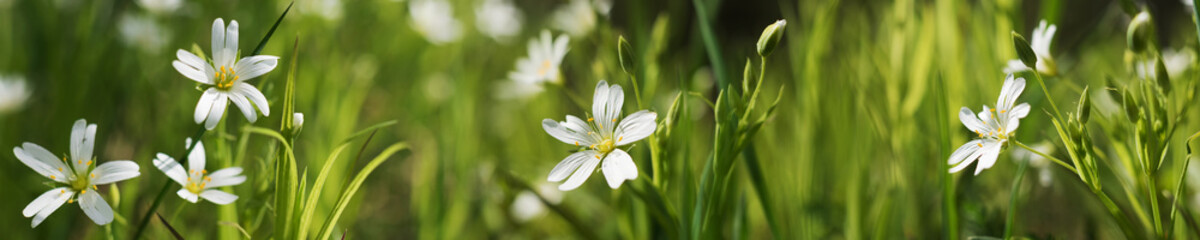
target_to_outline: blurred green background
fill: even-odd
[[[1111,219],[1071,172],[1053,165],[1035,166],[1019,189],[1019,209],[1007,209],[1021,149],[1009,148],[995,167],[979,175],[946,173],[946,156],[973,135],[958,122],[956,109],[993,103],[1003,81],[1006,61],[1016,58],[1009,32],[1029,33],[1041,18],[1059,26],[1051,48],[1061,76],[1046,79],[1054,99],[1071,107],[1084,87],[1101,88],[1108,76],[1124,82],[1134,76],[1125,57],[1125,30],[1130,18],[1112,1],[802,0],[798,1],[446,0],[449,12],[415,13],[418,0],[298,0],[262,53],[282,57],[277,70],[251,81],[271,100],[272,114],[252,125],[278,130],[285,75],[296,60],[296,107],[307,119],[295,145],[300,171],[314,172],[341,141],[362,128],[394,119],[399,123],[381,130],[361,152],[369,160],[391,142],[407,141],[414,149],[392,158],[371,175],[334,231],[348,239],[524,239],[563,238],[637,239],[666,237],[646,214],[648,207],[625,188],[610,190],[596,174],[579,189],[561,193],[545,176],[572,149],[544,133],[540,120],[586,113],[569,95],[589,97],[600,79],[627,87],[633,84],[618,65],[617,36],[628,38],[638,59],[643,101],[661,117],[681,91],[715,99],[721,82],[737,82],[763,28],[778,19],[788,20],[785,38],[767,64],[764,100],[784,92],[779,109],[753,141],[772,194],[770,201],[782,228],[772,233],[748,179],[734,178],[741,187],[737,225],[721,226],[727,238],[834,239],[949,239],[1002,235],[1008,211],[1017,211],[1016,235],[1037,238],[1122,238]],[[195,43],[207,53],[212,19],[238,20],[244,54],[254,47],[287,6],[289,1],[95,0],[0,0],[0,78],[24,81],[29,96],[18,107],[0,110],[0,148],[33,141],[57,153],[66,151],[71,122],[83,117],[99,126],[96,154],[101,161],[130,159],[140,163],[142,176],[120,183],[113,232],[128,238],[166,177],[149,163],[157,151],[177,155],[197,126],[190,118],[201,91],[171,67],[176,49],[190,50]],[[186,238],[242,237],[271,238],[270,160],[274,159],[269,138],[251,135],[245,156],[233,156],[247,121],[232,109],[218,134],[205,134],[211,168],[242,165],[250,181],[235,187],[234,219],[217,219],[218,206],[205,202],[192,204],[169,194],[158,211]],[[47,187],[44,180],[8,153],[0,155],[0,176],[7,197],[0,199],[0,224],[7,239],[93,239],[108,236],[73,205],[65,205],[34,230],[18,212]],[[525,56],[527,43],[545,29],[572,37],[562,67],[563,85],[525,97],[512,97],[505,85],[517,59]],[[690,173],[672,175],[672,182],[696,181],[713,141],[713,116],[707,104],[692,95],[679,127],[689,137],[666,164]],[[1164,48],[1194,54],[1197,36],[1188,8],[1180,1],[1148,1]],[[1016,136],[1024,143],[1058,142],[1043,109],[1045,98],[1029,74],[1030,81],[1020,100],[1035,106]],[[366,161],[347,154],[335,164],[317,215],[326,215],[342,188]],[[704,46],[700,16],[711,22],[717,53]],[[554,212],[511,181],[526,183],[555,204]],[[636,146],[631,153],[648,178],[648,149]],[[592,228],[588,233],[572,227],[558,210],[569,212]],[[1114,116],[1117,108],[1110,99],[1098,99],[1098,116]],[[693,198],[677,186],[663,191],[673,202]],[[159,222],[150,222],[149,239],[171,237]],[[510,12],[486,12],[497,5],[511,4]],[[625,113],[636,111],[629,90]],[[452,20],[418,19],[418,15],[445,16]],[[1186,69],[1182,78],[1196,78],[1195,72]],[[112,186],[101,191],[114,198]]]

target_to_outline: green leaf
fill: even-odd
[[[354,195],[368,176],[380,165],[392,155],[399,151],[409,149],[408,143],[401,142],[392,145],[387,148],[379,155],[365,166],[355,177],[345,189],[337,202],[328,219],[326,219],[324,226],[318,235],[318,239],[328,239],[331,234],[336,223]]]
[[[294,1],[288,4],[288,6],[279,17],[267,33],[262,39],[255,49],[250,55],[251,56],[259,55],[261,53],[269,39],[270,39],[283,19],[290,10],[294,3]]]

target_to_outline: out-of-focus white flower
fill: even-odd
[[[458,20],[454,17],[452,6],[447,2],[443,0],[414,0],[409,2],[409,11],[411,19],[411,26],[433,44],[438,45],[455,42],[461,37],[461,25]]]
[[[1189,49],[1176,50],[1174,49],[1163,50],[1162,58],[1169,78],[1173,79],[1182,77],[1182,74],[1189,68],[1196,59],[1195,54]],[[1143,61],[1135,65],[1134,71],[1138,77],[1149,79],[1153,79],[1157,77],[1157,60],[1152,59]]]
[[[97,186],[134,178],[140,175],[138,163],[127,160],[110,161],[93,167],[95,136],[97,128],[95,124],[87,124],[84,119],[79,119],[73,125],[70,141],[70,155],[60,158],[37,144],[26,142],[20,147],[14,147],[13,152],[21,162],[39,174],[51,179],[58,187],[43,193],[26,206],[22,212],[25,217],[32,217],[32,227],[36,227],[50,215],[64,204],[78,201],[83,212],[98,225],[105,225],[113,221],[114,215],[111,207],[98,192]]]
[[[532,191],[526,190],[519,193],[514,199],[510,210],[515,219],[520,222],[525,222],[544,215],[545,213],[545,204]],[[549,202],[555,204],[559,204],[562,198],[561,191],[555,188],[553,184],[546,183],[538,184],[536,191]]]
[[[561,7],[554,12],[552,16],[553,21],[552,26],[557,29],[566,32],[572,36],[577,38],[586,36],[593,30],[597,22],[595,12],[592,8],[592,4],[587,0],[572,0],[569,4]]]
[[[520,10],[508,0],[485,0],[477,7],[475,7],[475,28],[479,30],[483,34],[499,42],[509,42],[514,37],[521,32],[521,25],[524,21],[524,17]]]
[[[173,13],[183,4],[183,0],[137,0],[138,5],[146,9],[147,11],[157,15],[169,15]]]
[[[605,17],[609,16],[612,8],[613,4],[612,0],[596,0],[592,1],[592,2],[594,9],[595,7],[596,12]]]
[[[166,43],[170,41],[170,35],[153,19],[145,16],[132,14],[123,14],[118,20],[118,27],[122,42],[130,47],[137,48],[151,54],[156,54],[162,50]]]
[[[23,77],[17,76],[8,76],[0,75],[0,114],[11,112],[23,107],[31,94]]]
[[[638,175],[637,167],[628,153],[618,147],[627,145],[650,136],[656,128],[656,113],[645,110],[636,112],[622,119],[621,114],[624,98],[623,89],[618,85],[611,85],[601,80],[596,87],[593,104],[593,116],[586,121],[568,114],[565,122],[557,122],[551,119],[544,119],[542,123],[544,130],[553,137],[565,143],[586,148],[568,156],[553,168],[547,180],[551,182],[566,180],[558,189],[565,191],[579,187],[594,171],[599,166],[611,188],[616,189],[626,180],[634,180]]]
[[[530,41],[528,47],[528,56],[517,61],[515,70],[508,75],[513,84],[502,87],[504,98],[512,97],[519,98],[526,97],[541,91],[543,83],[561,83],[560,72],[560,66],[565,55],[568,51],[569,37],[565,34],[553,39],[550,31],[543,31],[539,37]]]
[[[1040,155],[1022,148],[1021,149],[1015,150],[1012,155],[1013,159],[1017,161],[1024,161],[1028,160],[1030,165],[1038,169],[1039,179],[1039,183],[1044,187],[1049,186],[1053,181],[1051,161]],[[1029,146],[1039,152],[1046,154],[1053,154],[1055,148],[1053,144],[1048,142],[1042,142]]]
[[[273,70],[277,65],[279,57],[266,55],[250,56],[238,59],[238,23],[235,19],[226,27],[223,20],[219,18],[212,23],[212,64],[190,52],[181,49],[177,50],[177,60],[172,63],[175,69],[187,78],[206,85],[212,85],[202,94],[194,113],[194,122],[203,123],[206,128],[210,130],[214,128],[222,118],[229,102],[233,102],[251,123],[257,121],[257,115],[255,107],[265,116],[269,116],[269,108],[267,99],[259,90],[245,81],[265,74]]]
[[[299,6],[297,6],[300,13],[307,15],[315,15],[329,21],[337,21],[341,20],[343,12],[343,7],[340,0],[309,0],[298,2]]]
[[[1053,76],[1057,74],[1057,68],[1050,53],[1050,47],[1057,29],[1056,25],[1048,24],[1046,20],[1041,20],[1038,27],[1034,29],[1030,42],[1030,46],[1037,57],[1037,70],[1044,74]],[[1031,70],[1031,69],[1018,59],[1008,60],[1007,65],[1003,71],[1007,74]]]
[[[1019,120],[1027,116],[1030,110],[1028,102],[1013,106],[1015,102],[1022,92],[1025,86],[1025,80],[1009,74],[1006,78],[994,110],[990,109],[985,104],[982,111],[976,114],[966,107],[962,107],[959,114],[960,120],[964,126],[978,134],[978,139],[969,141],[953,152],[948,161],[950,165],[956,165],[949,171],[953,173],[959,172],[978,160],[979,164],[976,168],[975,175],[993,166],[1006,144],[1011,134],[1019,127]]]
[[[500,42],[507,42],[520,33],[523,21],[523,15],[521,11],[508,0],[485,0],[475,9],[476,27],[483,34]]]
[[[184,186],[177,193],[180,197],[193,203],[197,202],[200,197],[216,204],[223,205],[231,203],[237,199],[236,195],[215,189],[219,187],[236,185],[244,182],[247,178],[241,175],[243,169],[239,167],[230,167],[213,172],[209,174],[205,169],[206,159],[205,149],[202,142],[198,142],[189,154],[186,160],[189,165],[186,171],[181,164],[171,157],[163,153],[158,153],[153,161],[154,165],[172,180]],[[192,139],[188,138],[185,142],[185,148],[192,144]]]

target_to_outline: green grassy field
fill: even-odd
[[[799,1],[413,0],[190,1],[186,0],[0,0],[0,147],[14,148],[0,157],[0,180],[8,196],[0,200],[0,226],[8,239],[627,239],[1200,239],[1200,165],[1188,164],[1197,133],[1198,20],[1192,1],[1105,1],[803,0]]]

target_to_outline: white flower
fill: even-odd
[[[182,0],[137,0],[137,3],[148,11],[154,14],[161,15],[166,15],[174,12],[183,4]]]
[[[202,142],[198,142],[187,158],[188,168],[187,172],[174,158],[159,152],[153,161],[154,165],[172,180],[184,186],[177,193],[180,197],[193,203],[197,202],[199,197],[214,203],[222,205],[234,202],[238,197],[232,194],[215,189],[219,187],[241,184],[246,180],[245,176],[240,175],[243,169],[239,167],[231,167],[215,171],[210,174],[205,170],[206,158],[205,150]],[[185,143],[185,148],[191,145],[192,139],[188,138]]]
[[[238,48],[238,24],[236,20],[231,21],[227,29],[222,19],[218,18],[213,22],[212,31],[212,65],[208,64],[205,60],[187,51],[181,49],[177,51],[178,60],[172,62],[175,69],[186,77],[203,84],[212,86],[205,91],[198,102],[194,115],[194,122],[199,123],[204,122],[206,128],[211,130],[218,124],[225,112],[228,102],[232,101],[252,124],[257,120],[257,115],[254,110],[256,106],[264,116],[269,116],[269,108],[267,99],[259,90],[245,81],[265,74],[276,68],[279,57],[264,55],[249,56],[237,60]]]
[[[138,48],[146,52],[154,54],[160,52],[167,42],[170,41],[170,37],[162,27],[155,21],[148,17],[132,14],[123,14],[118,20],[118,28],[122,42],[128,46]]]
[[[610,14],[613,4],[612,0],[596,0],[592,1],[593,6],[597,12],[606,17]]]
[[[342,17],[343,8],[340,0],[311,0],[309,1],[304,1],[298,2],[298,9],[300,13],[317,16],[328,21],[339,21]]]
[[[528,96],[542,91],[542,84],[547,82],[560,83],[560,66],[566,53],[569,51],[568,46],[570,38],[566,35],[561,35],[553,40],[550,31],[543,31],[539,38],[531,39],[528,45],[528,56],[517,60],[514,72],[510,72],[508,76],[514,83],[509,92],[521,97]]]
[[[412,20],[411,25],[416,31],[424,36],[427,40],[436,45],[440,45],[457,41],[461,36],[461,27],[459,21],[453,17],[453,8],[449,3],[443,0],[414,0],[409,3],[409,12]]]
[[[1032,49],[1037,57],[1037,70],[1048,75],[1056,75],[1057,71],[1056,66],[1051,56],[1050,47],[1057,29],[1056,25],[1048,24],[1045,20],[1041,20],[1038,27],[1034,29],[1030,43]],[[1031,70],[1031,69],[1018,59],[1008,60],[1007,65],[1003,71],[1007,74]]]
[[[572,0],[569,4],[561,7],[554,12],[552,16],[552,26],[568,33],[574,37],[583,37],[590,33],[596,25],[596,16],[595,12],[592,8],[592,4],[587,0]]]
[[[517,35],[521,31],[523,19],[523,15],[520,10],[513,5],[510,0],[485,0],[475,9],[476,23],[477,29],[483,34],[500,42],[507,42]]]
[[[7,76],[0,75],[0,113],[7,113],[21,108],[26,102],[31,95],[29,90],[23,77],[17,76]]]
[[[953,173],[958,172],[966,168],[977,159],[980,160],[975,172],[976,176],[985,169],[992,167],[1012,134],[1019,126],[1019,120],[1027,116],[1030,110],[1028,103],[1022,103],[1014,106],[1015,102],[1025,87],[1025,81],[1022,77],[1014,79],[1013,75],[1009,73],[1004,83],[995,109],[990,109],[985,104],[982,111],[976,114],[966,107],[961,108],[959,115],[960,121],[969,129],[978,134],[978,139],[969,141],[953,152],[949,159],[949,164],[956,165],[949,171]]]
[[[628,153],[616,147],[624,146],[650,136],[656,129],[656,113],[646,110],[638,111],[621,120],[621,108],[623,104],[624,96],[622,88],[615,84],[610,87],[606,81],[600,81],[596,87],[592,112],[594,116],[585,121],[568,114],[564,123],[548,119],[543,120],[542,124],[545,131],[553,137],[565,143],[586,148],[568,156],[553,168],[548,177],[548,181],[556,182],[568,179],[558,189],[565,191],[577,188],[588,178],[599,164],[610,187],[616,189],[626,180],[636,179],[638,172],[637,167]]]
[[[13,152],[19,160],[39,174],[48,177],[60,186],[44,193],[33,200],[22,212],[25,217],[33,217],[32,227],[36,227],[52,213],[66,203],[78,201],[83,212],[98,225],[104,225],[112,222],[114,216],[112,209],[103,197],[99,195],[97,185],[108,184],[140,176],[139,167],[135,162],[127,160],[110,161],[98,166],[93,165],[95,160],[93,156],[96,128],[96,124],[87,124],[83,118],[75,122],[70,136],[70,155],[59,158],[49,151],[37,144],[26,142],[20,147],[14,147]]]
[[[532,190],[521,191],[514,199],[510,211],[514,218],[519,222],[525,222],[544,215],[546,210],[545,205]],[[537,194],[539,194],[548,201],[553,204],[557,204],[561,202],[562,197],[561,192],[551,184],[543,182],[536,187]]]
[[[1039,179],[1039,183],[1044,187],[1049,186],[1053,180],[1051,161],[1040,155],[1025,149],[1020,149],[1013,152],[1012,157],[1018,161],[1029,161],[1030,166],[1038,169]],[[1032,144],[1030,147],[1039,152],[1046,154],[1053,154],[1055,149],[1053,144],[1048,142],[1040,142],[1042,143]]]

